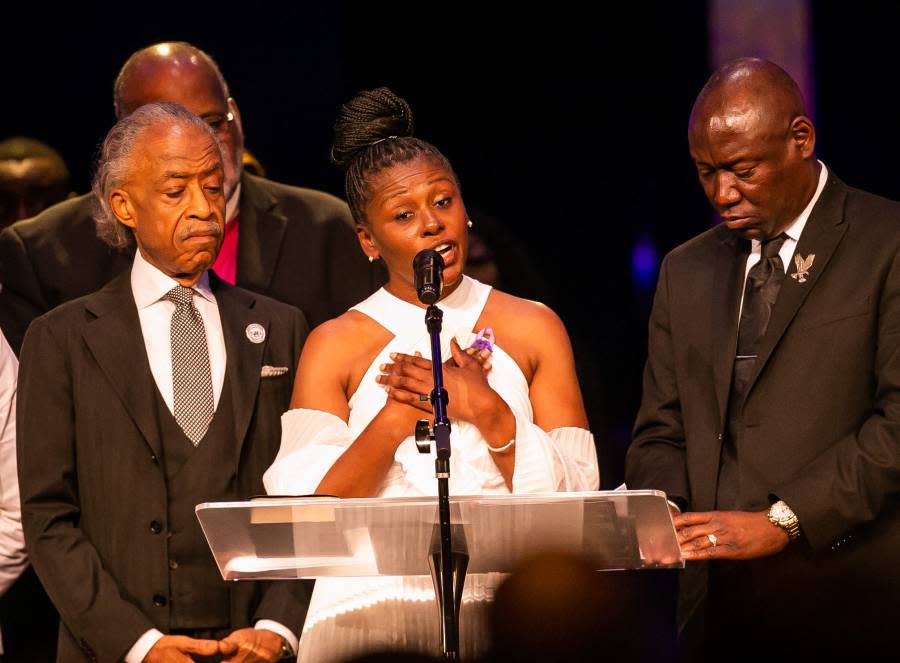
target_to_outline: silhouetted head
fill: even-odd
[[[13,137],[0,142],[0,229],[16,221],[34,216],[46,208],[66,198],[69,194],[69,172],[64,161],[57,151],[40,141],[26,137]]]
[[[521,564],[497,590],[491,614],[493,646],[491,660],[513,663],[529,663],[533,661],[564,661],[574,663],[591,662],[604,658],[615,660],[634,660],[628,657],[632,650],[629,640],[632,634],[623,627],[622,615],[632,616],[634,612],[626,605],[631,599],[582,558],[573,555],[547,554],[537,556]]]

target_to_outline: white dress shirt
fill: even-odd
[[[784,232],[787,237],[779,250],[779,254],[786,275],[791,263],[791,259],[807,221],[824,188],[827,181],[828,173],[826,166],[819,160],[821,167],[817,187],[813,196],[805,208],[797,218]],[[748,257],[745,272],[744,287],[741,292],[741,308],[739,312],[739,317],[742,310],[747,277],[751,268],[761,260],[761,240],[752,239],[752,251]]]
[[[137,308],[143,337],[152,376],[162,398],[170,411],[174,414],[174,396],[172,378],[170,327],[176,304],[164,298],[166,294],[179,283],[152,265],[137,250],[131,273],[131,286]],[[220,315],[215,297],[210,289],[208,273],[204,273],[193,287],[198,294],[193,301],[203,320],[209,354],[214,400],[214,408],[218,406],[223,387],[227,360],[225,344]],[[141,636],[125,656],[125,663],[141,663],[148,652],[164,634],[156,629],[150,629]],[[299,639],[285,625],[269,620],[259,620],[254,627],[273,631],[286,639],[295,652]]]
[[[139,250],[133,264],[131,275],[132,290],[138,311],[143,338],[152,375],[159,391],[170,412],[174,413],[174,398],[172,376],[172,361],[170,336],[171,318],[177,305],[165,298],[166,293],[180,284],[146,261]],[[218,406],[223,386],[226,366],[226,353],[223,333],[217,303],[209,285],[208,273],[204,273],[193,287],[197,294],[193,301],[203,320],[209,354],[214,400],[214,408]]]
[[[0,332],[0,597],[4,594],[16,580],[28,564],[21,522],[21,512],[17,477],[15,419],[18,361],[4,337]],[[0,638],[0,654],[3,653],[2,638]]]
[[[784,232],[787,237],[780,249],[779,254],[786,274],[791,264],[791,260],[800,237],[813,208],[819,199],[827,180],[828,172],[823,162],[819,161],[821,168],[815,193],[805,208],[797,218]],[[761,255],[761,241],[753,238],[751,252],[747,260],[745,271],[745,285],[741,292],[741,310],[742,308],[747,275],[752,267],[759,262]]]

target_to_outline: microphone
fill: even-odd
[[[413,268],[415,275],[415,282],[418,299],[426,305],[432,305],[440,298],[442,287],[442,273],[445,265],[442,256],[436,251],[432,249],[426,249],[415,255],[413,262]]]

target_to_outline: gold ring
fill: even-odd
[[[716,547],[718,545],[718,541],[716,535],[711,533],[706,536],[707,537],[712,547]]]
[[[424,402],[428,401],[429,400],[429,396],[427,394],[421,393],[419,395],[419,401]]]

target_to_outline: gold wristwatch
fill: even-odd
[[[780,500],[771,505],[767,515],[770,522],[786,531],[791,542],[798,539],[800,535],[799,521],[796,515],[784,501]]]

